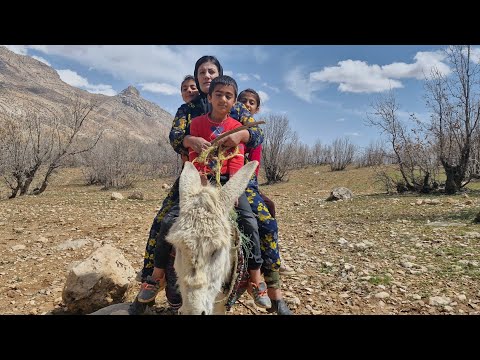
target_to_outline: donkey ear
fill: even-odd
[[[194,192],[201,186],[201,182],[200,175],[198,171],[192,163],[187,161],[185,163],[180,177],[179,186],[180,202],[184,201]]]
[[[255,171],[259,163],[258,161],[251,161],[242,167],[221,189],[221,198],[223,202],[226,207],[232,206],[235,202],[244,192],[246,188],[251,177]]]

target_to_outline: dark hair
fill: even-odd
[[[212,96],[215,86],[220,85],[231,86],[234,88],[235,94],[235,100],[237,97],[238,91],[238,87],[236,81],[231,77],[226,75],[222,75],[215,78],[214,78],[210,84],[209,91],[209,95]]]
[[[191,80],[195,81],[195,80],[194,76],[190,75],[186,75],[181,83],[181,88],[186,81]]]
[[[223,69],[219,61],[215,56],[205,55],[198,59],[195,65],[194,72],[194,79],[198,90],[200,94],[206,94],[202,92],[202,91],[198,81],[198,68],[204,63],[208,62],[212,62],[217,68],[220,76],[224,75],[223,74]]]
[[[238,101],[240,101],[241,98],[244,93],[248,93],[246,92],[253,94],[257,102],[257,108],[258,106],[259,108],[261,103],[259,94],[254,90],[250,88],[247,88],[239,93],[238,97]]]

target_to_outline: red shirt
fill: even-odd
[[[228,131],[242,126],[242,124],[236,120],[230,117],[228,117],[220,123],[213,122],[209,116],[210,114],[203,115],[193,118],[190,125],[190,135],[200,137],[208,141],[211,141],[221,134]],[[236,155],[229,159],[222,162],[221,175],[227,174],[231,176],[237,172],[244,164],[244,156],[245,148],[243,142],[238,145],[239,152]],[[206,164],[193,163],[198,171],[210,172],[210,167]],[[192,161],[199,155],[191,148],[189,148],[189,160]],[[232,149],[224,155],[227,155],[233,151]]]
[[[261,159],[262,147],[261,143],[260,145],[254,148],[250,148],[246,150],[249,154],[248,157],[249,161],[257,160],[259,163],[255,171],[257,177],[258,177]]]

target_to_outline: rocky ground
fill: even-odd
[[[276,203],[280,232],[280,245],[284,261],[297,272],[283,279],[284,294],[295,314],[480,314],[480,226],[472,222],[478,212],[479,196],[474,183],[467,193],[453,196],[418,195],[390,196],[383,194],[380,186],[372,184],[373,173],[372,169],[354,169],[333,173],[326,167],[314,167],[294,172],[287,183],[261,187]],[[61,294],[68,271],[74,261],[83,260],[101,243],[109,243],[121,250],[135,269],[140,269],[147,235],[151,222],[168,190],[161,187],[163,183],[171,184],[173,179],[160,179],[141,182],[135,189],[119,191],[126,197],[122,200],[110,200],[111,191],[101,191],[99,187],[82,185],[81,173],[76,170],[67,170],[58,175],[43,195],[7,200],[5,188],[0,194],[0,314],[32,314],[63,313]],[[355,194],[352,201],[325,202],[332,189],[338,186],[348,187]],[[230,314],[262,314],[245,295]],[[156,309],[158,313],[166,313],[164,295],[158,297]],[[134,190],[144,193],[144,200],[126,199]],[[129,300],[133,298],[136,290],[129,293]]]

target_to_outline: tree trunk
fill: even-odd
[[[44,192],[46,189],[48,185],[48,180],[50,176],[53,172],[55,168],[50,166],[47,171],[45,175],[44,179],[39,189],[36,193],[36,194],[40,194]]]
[[[424,178],[422,189],[422,193],[430,193],[431,189],[430,185],[429,184],[429,180],[430,174],[431,173],[427,172]]]
[[[459,189],[459,187],[457,187],[456,179],[458,176],[458,170],[459,170],[458,166],[450,166],[444,163],[444,167],[447,179],[446,178],[445,189],[445,193],[448,194],[455,194]]]
[[[20,188],[20,185],[17,185],[17,187],[13,189],[12,188],[11,196],[10,194],[9,199],[15,198]]]
[[[14,177],[16,182],[16,186],[14,188],[14,185],[9,183],[9,186],[11,190],[11,194],[9,197],[9,199],[15,198],[20,190],[22,186],[22,176],[17,173],[13,175],[15,176]]]
[[[34,175],[32,177],[28,176],[25,181],[21,188],[20,193],[21,196],[26,194],[32,181],[33,181]]]
[[[24,183],[22,184],[21,188],[20,195],[24,195],[27,193],[30,186],[41,164],[41,162],[37,162],[37,163],[26,175],[26,179]]]

